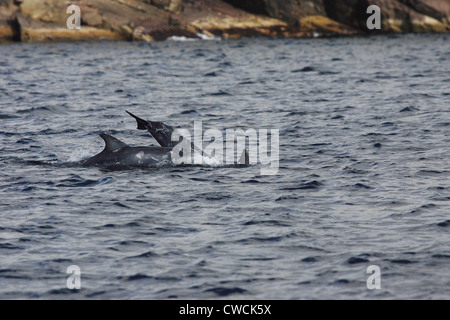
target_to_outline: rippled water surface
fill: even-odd
[[[78,298],[113,299],[218,298],[283,299],[450,298],[450,137],[450,39],[448,35],[293,40],[250,39],[226,41],[170,41],[149,44],[139,43],[12,44],[0,46],[0,298]],[[195,120],[202,120],[205,127],[280,129],[280,166],[277,175],[261,175],[260,164],[242,168],[197,166],[106,171],[72,164],[99,152],[104,147],[98,133],[109,133],[131,145],[157,144],[144,131],[137,131],[135,121],[124,112],[125,108],[149,120],[163,121],[173,126],[190,127]],[[81,291],[66,289],[67,266],[81,267]],[[367,266],[378,265],[381,271],[381,290],[367,290]]]

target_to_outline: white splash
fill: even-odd
[[[167,40],[172,41],[193,41],[204,40],[208,41],[212,40],[216,41],[220,41],[221,39],[220,37],[207,35],[202,33],[196,33],[196,35],[200,38],[193,38],[182,36],[172,36],[168,38],[167,39]]]
[[[167,40],[172,41],[195,41],[199,39],[194,38],[190,38],[183,36],[172,36],[168,38],[167,39]]]
[[[200,39],[205,40],[209,40],[220,41],[221,39],[222,38],[212,35],[211,36],[201,33],[196,33],[196,34]]]
[[[92,152],[84,148],[79,147],[74,150],[68,156],[68,162],[78,162],[92,156]]]
[[[203,155],[203,156],[196,152],[194,152],[194,156],[191,160],[191,164],[200,164],[206,166],[213,166],[211,167],[219,166],[223,166],[223,162],[216,158]],[[172,165],[173,164],[175,164],[173,160],[172,151],[170,152],[171,158]]]
[[[194,163],[202,163],[203,165],[215,167],[213,166],[220,166],[224,164],[217,159],[218,158],[213,157],[203,156],[195,152],[194,155]]]

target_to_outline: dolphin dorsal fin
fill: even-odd
[[[239,160],[238,164],[245,165],[249,165],[249,155],[246,149],[244,149]]]
[[[110,135],[106,134],[100,134],[100,136],[105,142],[105,151],[113,151],[123,147],[125,147],[128,145],[126,144],[114,137]]]

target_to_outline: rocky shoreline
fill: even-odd
[[[450,0],[258,0],[71,0],[0,0],[0,42],[39,42],[120,40],[131,41],[151,41],[164,40],[172,36],[181,36],[193,38],[217,36],[227,38],[235,38],[248,36],[291,37],[302,37],[348,35],[375,33],[401,33],[450,32]],[[368,30],[366,22],[370,14],[365,12],[370,5],[377,5],[381,10],[381,30]],[[67,29],[66,21],[71,14],[67,12],[67,7],[72,4],[81,7],[81,29]]]

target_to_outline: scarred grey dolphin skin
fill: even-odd
[[[105,147],[102,152],[92,157],[87,159],[82,162],[82,166],[96,166],[115,169],[135,167],[144,168],[155,166],[171,159],[171,155],[172,147],[132,147],[109,135],[105,134],[100,134],[101,138],[105,141]]]

